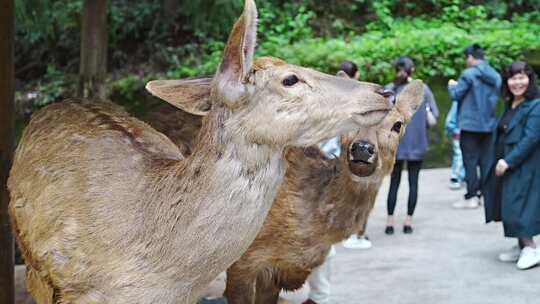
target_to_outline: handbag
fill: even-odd
[[[433,113],[430,107],[428,102],[426,102],[426,119],[427,127],[429,128],[434,127],[437,123],[437,119]]]

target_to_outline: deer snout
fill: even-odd
[[[395,103],[395,95],[393,91],[385,89],[379,89],[381,90],[377,90],[376,92],[385,98],[388,102],[390,106],[394,105]]]
[[[376,145],[371,142],[367,140],[359,140],[351,143],[348,153],[348,165],[350,173],[358,177],[363,177],[371,175],[374,173],[378,165],[378,154]]]
[[[376,152],[375,151],[375,146],[371,143],[361,140],[363,141],[354,142],[351,147],[351,154],[350,152],[351,161],[356,162],[368,163],[372,163],[374,160]]]

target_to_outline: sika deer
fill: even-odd
[[[280,289],[293,290],[301,287],[312,270],[323,263],[331,245],[360,230],[372,208],[383,177],[392,170],[400,137],[404,132],[404,127],[416,110],[421,99],[423,88],[421,81],[414,81],[397,98],[396,106],[380,125],[370,128],[376,134],[375,141],[377,145],[370,161],[359,152],[366,137],[366,130],[342,136],[342,154],[338,160],[329,160],[316,148],[295,148],[290,150],[287,156],[289,164],[284,181],[279,190],[273,205],[258,236],[241,258],[228,269],[225,294],[230,304],[266,304],[277,303]]]
[[[204,119],[198,142],[191,157],[184,159],[177,147],[162,134],[108,103],[63,102],[51,105],[36,113],[24,132],[16,152],[8,184],[11,196],[10,211],[12,223],[28,269],[27,284],[38,303],[193,303],[207,284],[242,255],[261,227],[285,173],[284,147],[290,145],[305,146],[348,131],[380,122],[388,112],[390,107],[379,86],[349,82],[311,70],[268,59],[258,66],[252,66],[256,32],[256,9],[253,0],[246,0],[243,13],[232,30],[220,65],[212,82],[209,98],[200,98],[199,80],[148,83],[148,90],[159,96],[164,96],[177,107],[193,112],[204,111],[211,100],[212,108]]]

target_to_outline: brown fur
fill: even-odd
[[[202,126],[202,120],[200,116],[195,115],[179,110],[171,105],[162,103],[153,106],[141,119],[146,122],[158,131],[164,134],[178,146],[182,155],[187,156],[191,155],[196,143],[196,139]]]
[[[69,101],[51,105],[36,113],[24,131],[16,152],[8,183],[11,199],[9,209],[12,222],[29,271],[28,282],[31,292],[39,303],[130,303],[194,303],[208,283],[240,257],[255,237],[263,222],[285,173],[284,146],[310,146],[323,139],[377,123],[388,113],[389,106],[376,85],[337,81],[335,77],[275,60],[267,60],[261,69],[252,63],[256,32],[256,9],[253,0],[245,0],[244,12],[233,28],[220,66],[211,82],[204,79],[150,82],[147,87],[153,94],[180,108],[196,114],[207,113],[191,157],[184,158],[178,147],[162,134],[112,104]],[[292,87],[283,87],[282,79],[293,72],[303,80]]]
[[[350,173],[348,152],[351,142],[357,139],[351,135],[342,138],[342,154],[338,160],[329,160],[321,153],[313,153],[314,148],[306,149],[295,148],[290,150],[287,156],[290,165],[273,205],[258,236],[243,256],[228,269],[225,295],[231,304],[263,304],[276,303],[280,290],[295,290],[302,286],[313,269],[323,263],[331,245],[360,230],[372,208],[383,177],[389,173],[393,166],[398,143],[403,130],[399,134],[391,130],[395,122],[407,123],[418,106],[423,88],[421,83],[414,83],[398,99],[398,104],[376,129],[378,145],[379,162],[374,174],[369,177],[358,177]]]

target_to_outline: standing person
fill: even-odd
[[[486,222],[502,220],[505,237],[517,238],[517,244],[510,251],[499,254],[499,259],[504,262],[516,262],[517,269],[527,269],[540,264],[540,249],[532,238],[540,233],[540,167],[540,92],[535,75],[531,67],[526,62],[516,61],[506,67],[504,71],[503,92],[506,101],[505,110],[498,122],[488,157],[488,162],[490,170],[484,183],[485,207]]]
[[[424,98],[422,103],[407,126],[405,133],[398,147],[395,165],[391,175],[391,179],[387,202],[387,209],[388,215],[385,233],[389,235],[394,234],[394,213],[403,165],[407,163],[409,186],[409,196],[408,201],[407,216],[404,223],[403,232],[409,234],[413,232],[412,225],[412,219],[415,209],[417,201],[418,181],[419,174],[424,157],[427,151],[428,143],[427,135],[428,119],[428,115],[432,115],[438,118],[438,109],[433,94],[427,85],[424,85]],[[415,69],[414,61],[409,56],[403,56],[398,58],[394,64],[396,76],[394,82],[388,84],[385,88],[392,91],[397,95],[407,86],[410,81]]]
[[[467,187],[467,191],[463,199],[453,204],[454,208],[462,209],[466,208],[473,209],[479,207],[481,202],[480,182],[486,171],[486,165],[484,159],[485,147],[489,146],[491,134],[496,125],[495,109],[502,78],[484,59],[484,50],[477,44],[473,44],[465,48],[464,53],[466,60],[467,67],[460,76],[457,82],[453,79],[449,80],[448,88],[451,99],[458,101],[458,126],[461,130],[460,137],[460,145],[463,157]],[[480,167],[480,177],[477,172],[477,167]]]
[[[458,106],[456,101],[452,101],[451,107],[447,115],[445,123],[445,133],[450,137],[452,148],[452,156],[451,171],[449,188],[452,190],[457,190],[461,188],[465,178],[465,170],[463,164],[462,154],[459,141],[460,135],[460,130],[457,123],[457,110]]]

